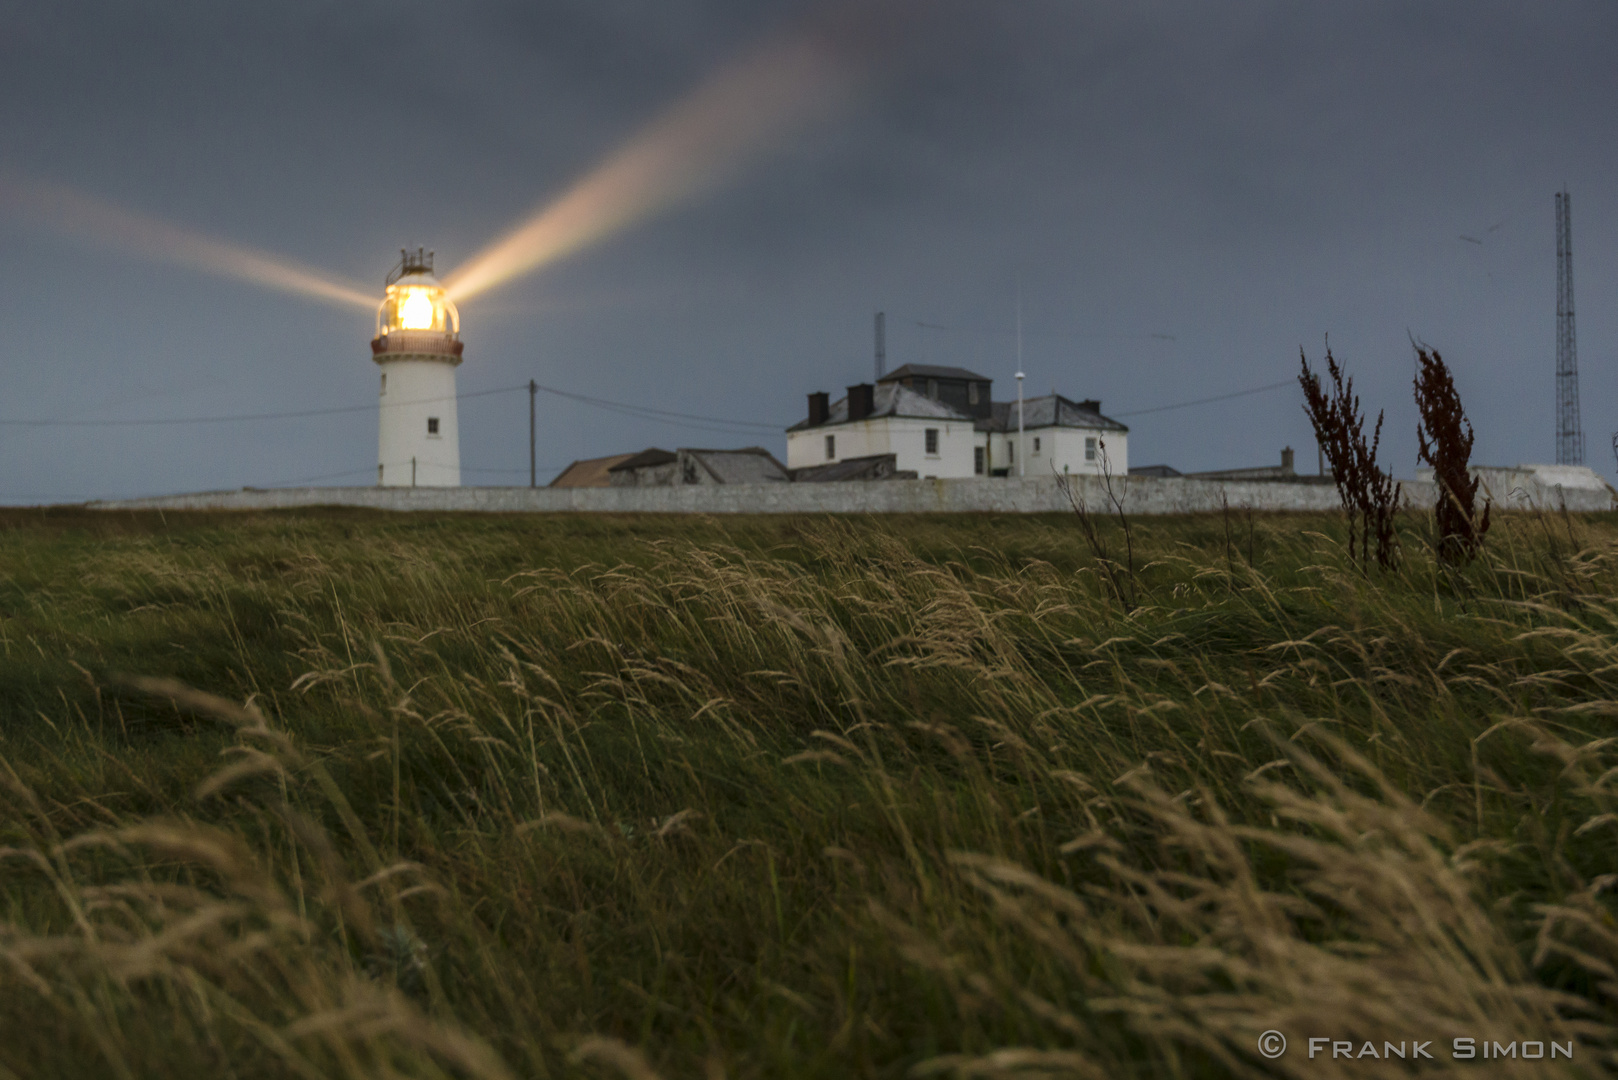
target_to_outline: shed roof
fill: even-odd
[[[794,482],[835,482],[877,479],[915,479],[917,474],[915,470],[896,470],[896,454],[889,453],[844,459],[839,461],[799,468],[792,473]]]
[[[562,488],[582,488],[610,486],[608,471],[614,466],[630,458],[632,454],[619,454],[593,459],[583,459],[574,461],[557,475],[548,486]]]
[[[658,466],[675,462],[678,458],[674,453],[658,448],[649,448],[636,454],[629,455],[608,469],[609,472],[617,472],[646,467]]]
[[[718,450],[704,449],[682,449],[680,453],[696,460],[716,481],[727,484],[781,482],[791,479],[787,470],[767,449],[758,447]]]

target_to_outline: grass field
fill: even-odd
[[[1140,607],[1126,611],[1068,519],[975,517],[873,519],[397,516],[351,512],[179,516],[14,511],[0,520],[0,1077],[1120,1077],[1599,1076],[1618,1065],[1618,741],[1618,520],[1514,516],[1497,522],[1481,561],[1459,574],[1435,568],[1410,517],[1400,572],[1365,578],[1345,563],[1335,516],[1151,519],[1135,523]],[[1452,1060],[1456,1036],[1547,1057]],[[1350,1043],[1354,1056],[1306,1056],[1310,1036]],[[1431,1059],[1385,1059],[1394,1044],[1430,1041]],[[1280,1059],[1258,1053],[1269,1028],[1290,1040]]]

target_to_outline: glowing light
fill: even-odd
[[[445,279],[447,294],[458,302],[534,270],[598,240],[655,211],[713,187],[745,163],[767,151],[799,125],[824,115],[842,102],[851,84],[851,70],[823,39],[803,38],[771,46],[724,70],[665,113],[608,160],[509,234],[473,257]]]
[[[434,304],[429,290],[421,288],[407,289],[405,297],[398,306],[400,326],[404,329],[419,330],[432,329],[435,319]]]
[[[0,203],[34,221],[42,222],[91,241],[202,270],[341,305],[374,308],[376,296],[359,286],[337,281],[317,271],[282,258],[226,242],[125,210],[57,185],[13,179],[0,179]]]

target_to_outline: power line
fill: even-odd
[[[372,474],[374,470],[368,466],[339,472],[259,484],[249,486],[261,488],[293,487],[325,480],[335,479],[364,474]],[[491,474],[526,474],[528,469],[497,469],[462,466],[460,470],[464,473]],[[556,470],[561,466],[541,466],[541,471]]]
[[[540,384],[535,384],[537,389],[552,395],[629,415],[637,415],[646,418],[659,417],[698,421],[703,423],[725,425],[736,428],[752,429],[774,433],[784,429],[779,425],[726,419],[676,412],[614,401],[560,390]]]
[[[1144,409],[1111,414],[1119,418],[1138,416],[1223,401],[1241,397],[1255,395],[1288,386],[1297,386],[1297,379],[1290,379],[1283,381],[1216,396]]]
[[[104,427],[167,426],[283,419],[368,411],[379,408],[377,404],[362,405],[282,412],[193,417],[119,420],[34,420],[0,419],[0,425],[28,427]],[[467,399],[527,389],[525,385],[518,387],[505,387],[468,393],[381,404],[380,408],[396,408],[454,399]]]
[[[147,419],[59,420],[0,419],[0,426],[93,428],[100,427],[139,427],[241,422],[312,417],[370,411],[379,408],[398,408],[448,400],[466,399],[529,390],[528,383],[474,392],[397,402],[261,413]],[[673,424],[677,421],[695,422],[675,425],[729,433],[747,432],[776,433],[783,429],[780,425],[734,420],[665,410],[574,393],[535,383],[535,388],[549,394],[625,415]]]
[[[1159,332],[1124,332],[1105,334],[1092,334],[1076,332],[1046,332],[1023,330],[1023,337],[1051,341],[1130,341],[1150,339],[1174,342],[1178,340],[1176,335]],[[968,335],[1006,338],[1015,337],[1019,331],[1014,327],[985,327],[965,325],[947,325],[919,320],[911,320],[913,325],[924,330],[935,330]]]
[[[266,488],[291,487],[330,479],[334,479],[361,474],[369,474],[373,471],[368,466],[341,472],[261,484],[252,486]]]

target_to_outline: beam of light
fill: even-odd
[[[40,222],[98,244],[120,248],[135,254],[233,278],[335,304],[375,310],[378,295],[283,258],[219,240],[129,211],[60,186],[7,178],[0,180],[0,205],[27,216],[30,222]]]
[[[805,34],[767,47],[726,68],[669,109],[609,159],[504,237],[480,252],[450,274],[443,283],[452,300],[461,301],[544,266],[605,237],[650,214],[715,187],[752,160],[763,155],[804,124],[828,114],[845,100],[852,87],[853,68],[824,37]]]

